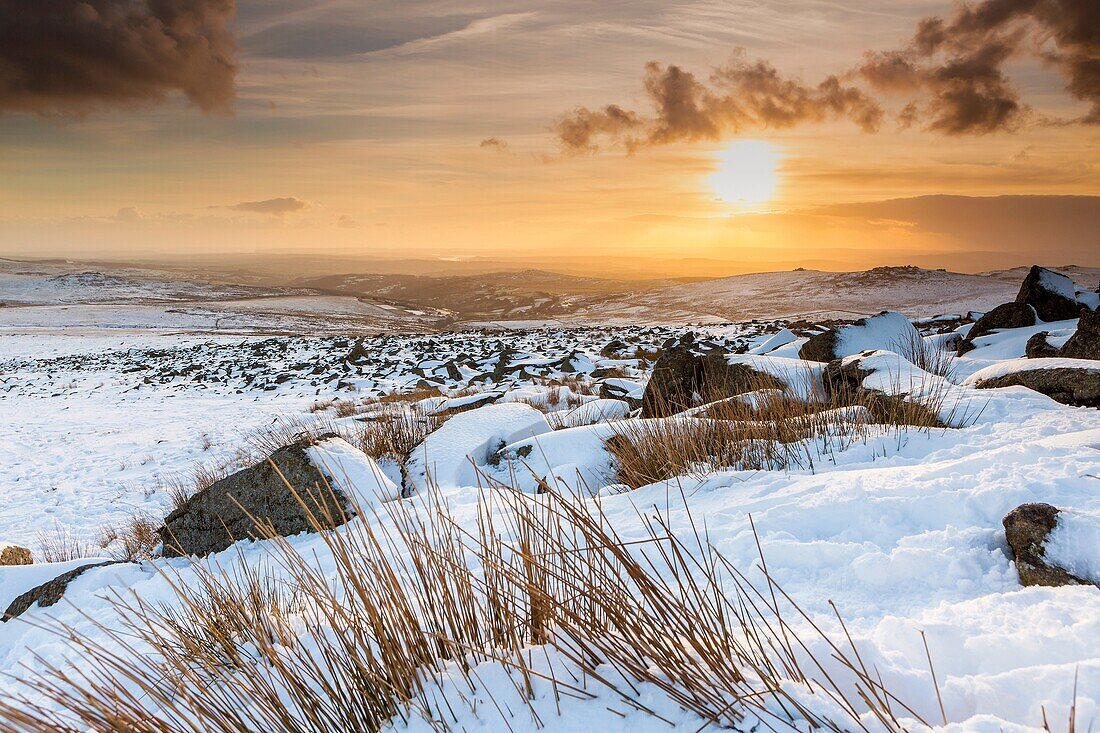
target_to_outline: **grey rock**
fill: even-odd
[[[1036,322],[1036,314],[1032,307],[1025,303],[1012,302],[1000,305],[987,312],[976,321],[969,331],[965,341],[970,342],[979,337],[992,333],[996,330],[1035,326]]]
[[[110,560],[97,563],[91,563],[71,570],[16,597],[9,605],[3,614],[2,621],[6,622],[21,615],[36,604],[42,608],[54,605],[62,598],[69,584],[85,572],[91,569],[121,563]]]
[[[1059,355],[1059,350],[1048,342],[1049,332],[1043,331],[1032,336],[1027,342],[1025,348],[1025,355],[1029,358],[1051,358]]]
[[[678,413],[695,405],[697,394],[702,402],[711,402],[758,389],[767,388],[781,389],[786,387],[775,377],[742,364],[729,364],[723,352],[713,351],[703,356],[696,354],[688,345],[678,345],[662,352],[654,366],[653,373],[643,395],[641,417],[659,417]]]
[[[201,556],[226,549],[236,540],[274,536],[289,536],[314,529],[309,512],[324,526],[333,526],[347,522],[347,499],[336,486],[328,486],[319,470],[309,459],[307,449],[315,440],[306,438],[277,450],[266,459],[216,482],[193,496],[168,516],[160,530],[166,556],[196,555]],[[298,493],[297,498],[287,486],[287,481]]]
[[[1022,284],[1016,299],[1016,303],[1031,305],[1041,319],[1048,322],[1072,319],[1076,317],[1079,309],[1075,293],[1075,286],[1072,280],[1066,276],[1036,265],[1032,267]],[[1070,298],[1066,293],[1075,295]],[[1053,288],[1059,288],[1061,292]]]
[[[1100,311],[1092,311],[1087,308],[1081,308],[1077,330],[1064,345],[1058,355],[1069,358],[1100,360]]]
[[[1045,503],[1028,503],[1015,508],[1004,517],[1003,522],[1007,542],[1015,562],[1021,584],[1025,586],[1057,586],[1087,584],[1089,583],[1046,561],[1044,546],[1048,536],[1057,524],[1059,512],[1057,508]]]
[[[1001,388],[1013,386],[1023,386],[1046,395],[1058,402],[1068,405],[1090,407],[1100,407],[1100,370],[1070,367],[1053,367],[1020,371],[1005,375],[978,381],[975,386],[979,389]]]

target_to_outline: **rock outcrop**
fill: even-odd
[[[0,566],[28,565],[33,563],[33,557],[31,551],[24,547],[2,543],[0,543]]]
[[[1038,358],[1051,358],[1059,356],[1059,350],[1048,342],[1049,331],[1042,331],[1030,337],[1025,346],[1025,354],[1027,358],[1037,359]]]
[[[1058,524],[1060,512],[1058,508],[1045,503],[1028,503],[1015,508],[1004,517],[1003,522],[1007,542],[1015,561],[1021,584],[1028,586],[1056,586],[1088,584],[1088,580],[1077,577],[1050,561],[1047,556],[1046,545],[1051,533]]]
[[[1009,329],[1034,326],[1036,322],[1036,312],[1031,306],[1025,303],[1012,302],[1003,304],[994,308],[980,317],[969,330],[966,337],[958,346],[958,351],[960,355],[974,348],[973,341],[977,338],[987,335],[1001,329]]]
[[[1069,405],[1100,408],[1100,369],[1066,367],[1058,365],[1047,368],[1023,370],[975,381],[976,388],[983,389],[1023,386],[1046,395],[1058,402]],[[1054,362],[1060,364],[1065,362]]]
[[[661,417],[679,413],[700,403],[708,403],[759,389],[784,388],[783,384],[773,376],[740,363],[729,364],[726,352],[713,351],[705,355],[697,354],[689,345],[679,344],[663,351],[654,366],[652,375],[643,395],[641,417]]]
[[[1080,307],[1077,300],[1075,283],[1070,278],[1064,275],[1036,265],[1032,267],[1022,284],[1015,302],[1032,306],[1040,319],[1046,322],[1067,320],[1076,318]]]
[[[201,556],[226,549],[237,540],[270,536],[290,536],[314,528],[306,509],[327,524],[339,524],[346,520],[348,501],[340,488],[327,480],[308,455],[308,448],[319,440],[304,438],[274,452],[264,460],[218,481],[191,497],[167,517],[160,531],[166,556],[193,555]],[[288,482],[300,496],[287,487]]]
[[[90,569],[116,564],[120,561],[109,561],[90,563],[68,571],[16,597],[9,605],[3,615],[2,620],[6,622],[21,615],[36,604],[40,607],[49,607],[61,600],[69,584]]]
[[[1100,360],[1100,311],[1093,311],[1087,308],[1081,308],[1077,330],[1058,352],[1059,356],[1068,358]]]
[[[875,316],[862,319],[813,336],[799,349],[799,358],[810,361],[827,362],[866,351],[881,349],[902,353],[912,344],[920,344],[921,336],[906,317],[896,312],[885,311]]]

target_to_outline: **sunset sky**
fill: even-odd
[[[964,12],[942,0],[824,2],[819,0],[586,2],[535,0],[494,3],[459,0],[240,0],[74,1],[0,0],[0,255],[144,256],[288,250],[386,257],[526,257],[542,268],[565,256],[719,259],[749,270],[806,263],[835,269],[905,263],[978,271],[1023,263],[1100,265],[1100,42],[1100,4],[1092,0],[986,0]],[[1021,195],[1041,198],[981,200],[959,198]]]

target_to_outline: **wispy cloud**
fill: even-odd
[[[294,197],[282,197],[257,201],[243,202],[227,207],[233,210],[275,216],[280,216],[301,211],[310,207],[309,203]]]

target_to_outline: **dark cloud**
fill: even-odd
[[[161,100],[169,92],[180,92],[206,112],[228,112],[234,98],[236,42],[227,25],[234,13],[234,0],[0,0],[0,111],[18,111],[42,114],[79,114],[104,106],[147,103]]]
[[[920,22],[909,45],[902,50],[868,54],[857,72],[875,88],[887,92],[917,92],[927,97],[919,104],[908,106],[902,123],[925,122],[928,128],[950,134],[985,133],[1016,127],[1028,111],[1002,68],[1011,56],[1032,52],[1062,71],[1069,94],[1092,105],[1082,122],[1100,124],[1100,4],[1094,0],[987,0],[976,5],[960,5],[951,18],[927,17]]]
[[[279,216],[300,211],[309,208],[309,203],[293,197],[283,197],[259,201],[243,202],[228,207],[233,210]]]
[[[833,75],[814,87],[784,75],[766,61],[749,62],[738,54],[730,63],[714,70],[706,82],[677,66],[651,62],[646,66],[644,84],[654,110],[653,116],[645,117],[614,105],[596,111],[580,108],[556,122],[555,131],[565,148],[574,152],[590,152],[596,149],[595,139],[601,136],[624,143],[630,147],[717,138],[746,129],[787,128],[806,122],[820,122],[828,119],[847,118],[868,132],[878,130],[883,114],[877,103],[856,87],[846,85]]]
[[[815,87],[783,75],[767,61],[746,62],[741,55],[703,80],[675,65],[647,64],[643,84],[655,111],[649,118],[613,105],[595,111],[581,107],[558,121],[554,129],[566,151],[593,152],[600,137],[632,148],[644,145],[719,138],[748,129],[782,128],[829,119],[849,119],[865,131],[876,132],[885,116],[881,104],[860,86],[882,94],[905,95],[897,120],[902,127],[917,125],[948,135],[982,134],[1015,129],[1032,115],[1003,69],[1010,58],[1031,54],[1062,71],[1067,92],[1092,106],[1079,122],[1100,124],[1100,0],[987,0],[973,5],[959,5],[952,17],[927,17],[919,22],[909,43],[901,49],[866,53],[862,64],[852,71],[828,77]]]
[[[591,152],[597,149],[593,141],[597,136],[606,136],[613,139],[617,139],[645,125],[639,116],[616,105],[608,105],[601,110],[592,110],[582,107],[576,109],[556,122],[554,128],[562,143],[569,149],[579,152]]]

